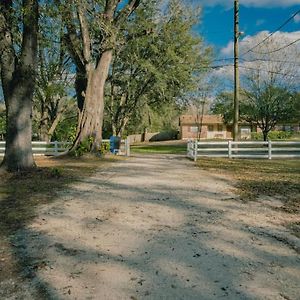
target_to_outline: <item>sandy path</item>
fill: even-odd
[[[234,199],[233,189],[229,177],[200,170],[190,161],[178,156],[164,155],[166,156],[141,156],[112,164],[109,168],[98,171],[95,175],[61,194],[61,199],[51,206],[43,207],[38,218],[25,232],[20,233],[19,242],[27,246],[22,250],[31,262],[34,274],[24,298],[37,297],[41,299],[258,299],[300,299],[300,261],[297,249],[299,240],[289,234],[282,224],[292,217],[282,212],[273,210],[268,201],[244,204]]]

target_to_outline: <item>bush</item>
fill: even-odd
[[[282,140],[291,138],[292,134],[292,132],[290,131],[271,131],[268,136],[269,136],[270,141],[271,140]]]
[[[110,143],[108,142],[102,142],[101,145],[100,151],[100,155],[103,156],[107,153],[109,152],[110,148]]]
[[[273,140],[283,140],[291,138],[292,134],[292,132],[288,131],[270,131],[268,135],[268,139]],[[261,132],[257,133],[258,132],[252,132],[251,135],[251,139],[254,140],[263,140],[263,135]]]
[[[87,139],[82,140],[74,152],[74,155],[77,157],[81,156],[86,153],[90,152],[93,141],[93,138],[91,137],[89,138],[85,138]]]
[[[86,153],[90,152],[92,147],[93,142],[93,138],[91,137],[82,141],[77,148],[73,153],[74,156],[78,157],[83,155]],[[98,153],[100,156],[104,156],[109,150],[110,149],[110,145],[109,142],[102,142]]]

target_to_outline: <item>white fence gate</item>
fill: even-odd
[[[300,158],[300,142],[286,141],[237,141],[211,142],[199,141],[195,141],[189,140],[187,146],[187,156],[196,161],[198,157],[217,157],[240,158],[266,158],[270,159],[275,158]]]
[[[33,154],[36,155],[43,155],[56,156],[68,150],[70,145],[73,143],[69,142],[63,142],[55,141],[51,142],[37,141],[32,141],[32,146]],[[128,138],[126,139],[121,141],[120,149],[117,154],[121,155],[130,156],[130,143]],[[0,156],[3,156],[5,151],[5,141],[0,141]],[[108,142],[109,144],[109,139],[103,139],[102,142]]]

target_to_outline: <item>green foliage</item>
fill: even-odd
[[[233,122],[234,113],[233,108],[233,94],[228,92],[223,92],[217,96],[210,109],[212,113],[222,115],[225,123],[229,124]]]
[[[101,145],[101,147],[99,151],[101,156],[103,156],[109,152],[110,148],[110,143],[108,142],[102,142]]]
[[[71,117],[67,117],[60,122],[56,128],[52,137],[52,140],[63,141],[68,141],[72,142],[75,140],[76,134],[76,130],[77,118],[75,117],[69,116]]]
[[[299,109],[299,100],[297,94],[294,94],[284,88],[278,87],[271,84],[263,86],[243,91],[240,98],[240,120],[256,126],[262,130],[261,134],[253,133],[252,138],[255,139],[261,139],[261,136],[265,141],[269,135],[269,139],[282,139],[290,137],[290,133],[282,132],[275,133],[272,131],[279,122],[290,122],[294,120],[299,120],[298,118],[300,114]],[[216,114],[220,114],[223,116],[225,123],[233,123],[233,97],[232,93],[222,93],[217,96],[211,108],[211,111]]]
[[[79,157],[84,155],[85,154],[90,152],[92,148],[94,142],[94,138],[93,137],[89,137],[80,142],[80,143],[76,149],[77,150],[74,150],[72,154],[76,157]],[[102,142],[99,150],[98,151],[99,156],[103,156],[109,152],[110,147],[110,143],[108,142]]]
[[[74,68],[67,54],[62,33],[62,21],[60,15],[55,12],[55,6],[50,3],[42,3],[40,6],[40,16],[39,20],[40,24],[38,62],[38,70],[36,82],[36,87],[33,102],[33,134],[40,140],[56,139],[53,135],[57,125],[70,114],[71,110],[76,115],[76,104],[70,95],[74,93],[72,86],[74,83],[70,74]]]
[[[50,169],[50,173],[51,177],[60,178],[62,176],[62,172],[61,168],[55,167]]]
[[[93,137],[89,137],[80,142],[80,143],[74,151],[74,156],[79,157],[87,153],[89,153],[92,147],[93,143]]]
[[[153,144],[143,145],[133,145],[130,150],[134,153],[154,154],[181,154],[186,153],[186,143],[182,144],[183,143],[177,143],[179,144],[165,145],[157,145]]]
[[[268,134],[268,139],[271,140],[284,140],[289,139],[292,137],[293,133],[290,131],[270,131]],[[263,134],[261,133],[252,132],[251,135],[251,139],[256,140],[263,140]]]
[[[286,89],[275,86],[270,83],[265,85],[265,86],[247,91],[244,91],[245,97],[244,101],[240,104],[241,112],[241,118],[255,125],[261,129],[263,133],[264,140],[266,140],[269,133],[275,126],[279,122],[288,120],[292,118],[294,111],[294,100],[293,94]]]
[[[191,7],[185,6],[179,1],[170,1],[163,14],[157,1],[145,1],[140,6],[133,17],[126,23],[125,32],[120,33],[119,40],[121,46],[116,49],[114,60],[106,92],[106,121],[108,125],[112,122],[117,135],[127,126],[134,128],[134,123],[148,128],[155,125],[148,122],[150,116],[160,111],[162,121],[159,127],[164,127],[163,118],[170,116],[170,110],[179,106],[178,99],[195,88],[196,77],[203,72],[203,66],[207,65],[210,54],[209,49],[204,47],[201,38],[192,32],[192,28],[199,20],[198,10],[192,11]],[[167,105],[170,109],[168,112]]]

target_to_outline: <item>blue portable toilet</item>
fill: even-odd
[[[117,136],[111,136],[110,139],[110,152],[114,154],[118,153],[120,148],[121,140],[121,138]]]

